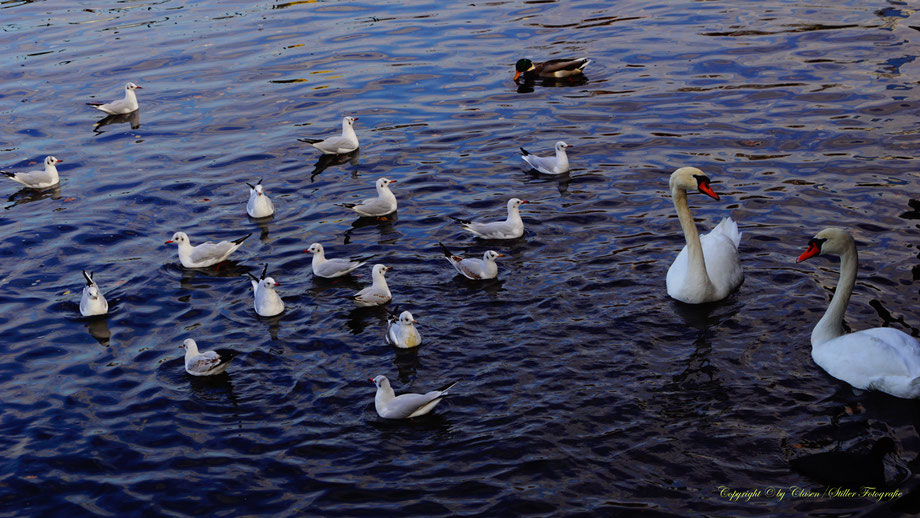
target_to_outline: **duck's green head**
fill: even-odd
[[[516,72],[525,72],[531,68],[534,64],[528,59],[524,58],[517,61],[515,66]]]

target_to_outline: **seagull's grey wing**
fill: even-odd
[[[392,211],[392,205],[387,201],[378,197],[376,198],[370,198],[364,200],[353,208],[356,212],[372,215],[385,215]]]
[[[228,241],[222,241],[218,243],[206,242],[196,246],[191,250],[190,259],[196,263],[221,258],[233,248],[234,244]]]
[[[457,270],[462,274],[468,278],[476,280],[477,279],[481,279],[483,268],[483,261],[479,259],[472,259],[466,259],[454,264]]]
[[[335,258],[331,259],[328,259],[317,267],[318,275],[325,277],[335,277],[343,275],[354,269],[350,268],[351,262],[347,260],[339,258]]]
[[[417,412],[441,397],[442,393],[438,391],[434,391],[426,394],[404,394],[397,396],[386,405],[384,418],[396,419],[407,418],[414,415],[423,415]]]
[[[129,102],[125,99],[120,99],[103,105],[98,107],[104,111],[107,111],[118,114],[127,113],[133,111],[131,106]]]
[[[44,170],[37,170],[21,173],[16,173],[13,177],[15,180],[24,185],[38,185],[50,182],[52,179],[52,175]]]
[[[207,372],[220,364],[221,361],[219,355],[214,351],[206,351],[191,359],[189,363],[185,366],[189,371],[197,373],[203,373]]]
[[[389,345],[398,345],[398,337],[396,331],[396,326],[394,321],[390,320],[387,324],[386,341]]]
[[[539,157],[532,155],[522,158],[535,169],[543,173],[549,174],[553,174],[553,169],[555,166],[555,157]]]
[[[336,153],[340,148],[349,147],[350,141],[346,138],[342,136],[333,136],[335,137],[330,137],[320,142],[314,143],[313,146],[321,150]]]
[[[472,232],[483,237],[487,237],[487,238],[500,236],[510,231],[509,225],[504,221],[497,222],[483,223],[478,222],[474,222],[467,225],[464,227]]]

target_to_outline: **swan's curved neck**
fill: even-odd
[[[687,247],[688,257],[688,267],[686,281],[702,283],[712,290],[712,283],[707,272],[699,234],[689,208],[687,200],[687,194],[685,190],[675,186],[671,191],[672,197],[684,235]]]
[[[848,303],[855,285],[858,266],[858,256],[855,244],[851,242],[846,250],[841,254],[840,277],[833,297],[824,315],[814,327],[811,337],[812,346],[817,346],[844,334],[843,320]]]

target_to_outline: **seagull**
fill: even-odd
[[[83,289],[80,305],[80,312],[82,316],[93,316],[106,314],[108,310],[108,305],[107,301],[100,291],[98,286],[93,279],[93,273],[83,270],[82,272],[87,284]]]
[[[420,416],[427,414],[447,395],[447,391],[455,385],[457,380],[437,390],[431,391],[425,394],[419,394],[409,393],[396,396],[386,376],[379,375],[369,380],[376,384],[377,390],[375,397],[375,407],[379,416],[386,419],[402,419]]]
[[[361,307],[366,307],[382,305],[390,302],[392,297],[384,276],[385,272],[389,271],[391,267],[380,264],[374,265],[372,275],[373,281],[372,285],[363,289],[354,295],[353,298],[356,304]]]
[[[466,230],[471,232],[479,237],[487,239],[514,239],[523,236],[524,226],[519,211],[520,204],[529,202],[516,198],[512,198],[507,203],[507,207],[508,215],[506,221],[485,223],[465,221],[457,218],[453,218]]]
[[[353,127],[354,122],[359,119],[356,117],[345,116],[342,121],[342,132],[341,136],[329,137],[324,140],[318,139],[302,138],[297,140],[304,142],[309,143],[321,151],[325,154],[342,154],[349,153],[359,148],[359,143]]]
[[[99,110],[112,115],[119,114],[126,114],[136,111],[139,107],[134,90],[143,88],[130,82],[125,85],[125,96],[123,99],[114,101],[110,103],[104,103],[92,102],[87,104]]]
[[[515,66],[516,72],[514,78],[515,82],[523,73],[525,81],[532,81],[537,77],[545,79],[558,79],[582,74],[584,68],[591,62],[588,58],[568,59],[554,59],[539,63],[534,64],[531,60],[525,58],[517,61]]]
[[[421,344],[422,339],[418,331],[415,326],[417,322],[409,311],[404,311],[396,318],[395,312],[388,320],[385,338],[387,343],[399,348],[410,348],[415,347]]]
[[[388,185],[398,181],[385,178],[380,178],[375,182],[378,197],[366,199],[357,204],[351,203],[344,203],[339,205],[350,209],[362,216],[371,217],[376,217],[385,216],[394,212],[397,210],[397,201],[395,196],[390,190]]]
[[[493,279],[497,277],[497,265],[495,260],[500,257],[504,257],[504,255],[491,250],[485,252],[482,259],[472,258],[464,258],[452,254],[444,244],[439,242],[439,244],[446,258],[457,271],[468,279],[477,280]]]
[[[257,314],[263,317],[270,317],[275,316],[283,312],[285,308],[284,304],[281,298],[275,290],[275,286],[280,285],[271,277],[266,277],[267,269],[268,265],[266,264],[260,277],[257,278],[248,272],[246,273],[251,279],[254,292],[254,308]]]
[[[5,171],[0,171],[3,174],[7,176],[12,180],[28,188],[40,189],[53,186],[59,184],[59,176],[55,165],[63,161],[53,156],[47,156],[44,161],[44,170],[40,170],[18,173],[13,173]]]
[[[250,217],[255,218],[262,218],[270,216],[274,214],[274,205],[267,195],[264,194],[262,185],[262,177],[255,185],[247,183],[250,188],[250,196],[247,205],[247,212]]]
[[[245,240],[253,234],[250,233],[243,237],[233,241],[222,241],[218,243],[206,242],[193,247],[190,243],[188,236],[183,232],[175,232],[171,239],[165,242],[167,244],[175,242],[178,246],[178,253],[181,264],[186,268],[203,268],[217,264],[225,260],[231,254],[240,247]]]
[[[569,171],[569,163],[565,149],[571,146],[562,141],[558,141],[555,145],[555,157],[540,157],[531,154],[522,147],[520,149],[522,153],[521,158],[526,162],[534,169],[542,173],[547,174],[556,175],[565,173]]]
[[[185,369],[188,374],[195,376],[207,376],[219,374],[225,371],[236,352],[229,349],[220,349],[209,351],[199,353],[197,343],[192,339],[186,339],[179,348],[185,348]]]
[[[327,259],[324,254],[324,247],[319,243],[314,243],[305,251],[314,254],[312,261],[312,269],[315,276],[326,278],[334,278],[346,275],[364,264],[372,256],[350,259],[335,258],[331,259]]]

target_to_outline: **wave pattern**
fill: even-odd
[[[4,169],[24,170],[51,153],[63,159],[60,187],[38,194],[4,181],[0,291],[0,446],[0,505],[17,515],[228,514],[343,516],[391,514],[427,516],[605,515],[619,513],[748,515],[859,511],[889,506],[872,500],[796,499],[735,503],[719,495],[719,486],[747,489],[815,484],[788,470],[789,443],[827,449],[893,435],[907,454],[919,451],[911,403],[873,394],[858,397],[811,362],[808,339],[836,284],[836,262],[792,263],[812,235],[827,225],[847,225],[856,236],[863,263],[847,321],[855,329],[889,324],[918,336],[918,227],[908,202],[918,191],[913,10],[854,2],[618,2],[616,9],[597,2],[386,3],[226,2],[211,4],[161,0],[91,10],[46,3],[4,2],[3,34],[0,159]],[[666,187],[671,170],[693,164],[710,174],[724,202],[690,198],[698,224],[707,228],[729,213],[741,224],[746,283],[728,301],[693,309],[666,298],[663,275],[683,241]],[[387,265],[395,303],[417,316],[425,343],[417,351],[394,351],[383,343],[385,311],[357,309],[345,298],[369,282],[369,271],[331,282],[312,278],[305,248],[322,242],[331,257],[370,252]],[[435,414],[409,422],[385,423],[374,413],[372,375],[387,374],[398,391],[420,391],[461,380]],[[220,270],[185,271],[166,240],[179,229],[197,242],[255,235]],[[518,88],[511,80],[517,58],[590,56],[586,81]],[[525,237],[510,243],[478,243],[447,217],[503,217],[505,201],[524,197]],[[230,346],[241,352],[225,376],[205,381],[185,376],[178,344],[191,335],[205,348]],[[344,114],[356,115],[361,149],[351,162],[329,165],[295,138],[336,133]],[[358,221],[336,204],[371,195],[380,175],[396,179],[399,215],[379,224]],[[498,280],[478,285],[457,277],[438,251],[438,240],[463,254],[504,253]],[[139,126],[120,122],[93,128],[98,115],[82,103],[118,98],[126,81],[141,84]],[[289,308],[282,316],[265,320],[254,315],[248,277],[267,263]],[[560,179],[525,173],[517,148],[546,154],[561,137],[571,144],[572,174]],[[107,318],[79,319],[80,269],[92,270],[111,304]],[[249,221],[244,210],[250,184],[261,177],[279,212],[268,222]]]

